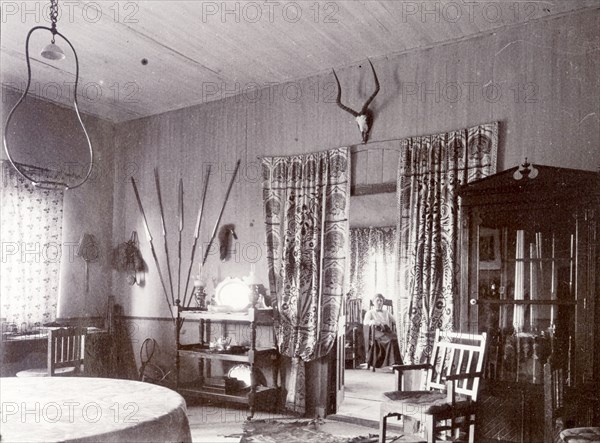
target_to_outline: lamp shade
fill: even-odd
[[[53,43],[50,43],[42,49],[41,55],[45,58],[51,60],[61,60],[65,58],[64,51],[57,45]]]

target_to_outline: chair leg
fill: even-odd
[[[470,414],[468,420],[469,418],[469,434],[468,439],[469,443],[474,443],[475,441],[475,414]]]
[[[385,443],[386,437],[386,428],[388,415],[384,415],[380,418],[379,429],[379,438],[378,442],[381,443]]]
[[[433,415],[426,415],[425,418],[425,433],[426,441],[429,443],[435,443],[436,439],[436,435],[435,422]]]
[[[453,438],[456,440],[458,440],[460,436],[461,426],[463,426],[463,423],[461,422],[457,423],[457,422],[453,417],[452,422],[452,426],[457,426],[451,430],[451,434],[453,434]]]

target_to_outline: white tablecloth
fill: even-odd
[[[3,442],[192,442],[184,398],[173,390],[152,384],[129,380],[76,377],[25,378],[5,377],[0,379],[0,437]]]

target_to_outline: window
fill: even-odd
[[[26,180],[21,177],[8,162],[2,162],[2,182],[0,186],[1,218],[0,239],[2,247],[0,268],[0,302],[1,316],[8,324],[21,330],[28,330],[34,325],[54,321],[56,317],[61,252],[63,201],[63,191],[36,189]],[[27,166],[27,173],[31,173],[37,178],[43,175],[45,179],[55,179],[55,173]]]
[[[351,273],[350,290],[353,296],[357,296],[363,299],[363,306],[369,306],[369,301],[376,293],[380,293],[389,299],[395,298],[395,272],[396,264],[394,250],[396,229],[392,227],[372,227],[368,228],[351,228]]]

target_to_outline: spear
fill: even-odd
[[[183,183],[181,177],[179,182],[178,199],[179,203],[178,207],[179,227],[178,250],[178,282],[177,286],[178,290],[177,302],[179,303],[180,298],[181,278],[181,247],[183,224]]]
[[[154,246],[152,237],[150,232],[149,227],[142,204],[135,181],[133,177],[131,177],[131,180],[137,201],[140,212],[142,216],[146,233],[151,249],[152,254],[157,268],[158,273],[163,289],[166,301],[169,306],[169,311],[171,314],[172,318],[174,318],[169,302],[167,289],[164,280]]]
[[[160,188],[160,184],[158,172],[157,168],[154,168],[155,181],[158,199],[159,204],[160,214],[164,244],[167,266],[169,280],[171,292],[171,297],[172,305],[174,305],[174,295],[172,279],[172,275],[169,254],[166,228],[164,216],[164,212]]]
[[[182,306],[186,307],[186,303],[188,287],[192,268],[195,255],[198,238],[200,234],[201,221],[202,219],[205,200],[209,178],[212,166],[208,165],[207,171],[205,176],[202,197],[198,213],[197,220],[194,232],[194,237],[191,251],[191,255],[190,262],[187,274],[185,290],[184,293]],[[192,297],[191,297],[187,304],[191,302]]]
[[[241,161],[242,160],[238,160],[231,180],[228,187],[222,207],[213,230],[211,238],[205,251],[204,257],[202,263],[203,266],[207,259],[208,254],[213,241],[216,235],[218,227],[224,211],[229,195],[240,165]]]

